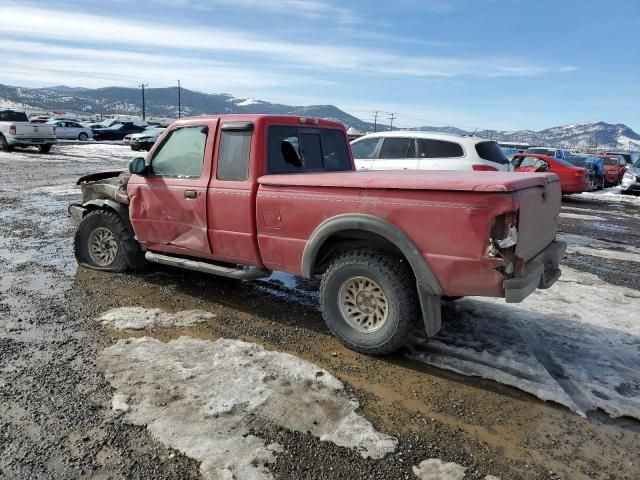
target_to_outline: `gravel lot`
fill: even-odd
[[[379,459],[365,458],[359,450],[325,439],[312,427],[305,429],[281,415],[256,415],[256,419],[242,425],[247,436],[278,447],[265,471],[275,479],[377,479],[416,478],[413,467],[430,458],[465,466],[467,479],[483,479],[489,475],[505,479],[640,479],[640,463],[634,454],[640,444],[640,421],[628,415],[614,419],[605,412],[607,406],[577,414],[557,402],[543,402],[518,382],[494,381],[472,368],[462,376],[456,368],[419,358],[415,349],[379,360],[348,351],[329,335],[318,312],[314,283],[279,274],[266,282],[245,283],[153,266],[136,273],[115,275],[77,268],[71,249],[73,229],[67,219],[66,206],[80,197],[73,184],[79,175],[125,167],[133,152],[122,146],[89,144],[57,146],[49,156],[27,151],[0,152],[0,478],[217,478],[200,465],[204,460],[177,441],[198,425],[185,423],[168,435],[159,427],[163,408],[146,408],[144,422],[139,415],[143,398],[153,398],[154,383],[144,377],[146,395],[136,399],[135,384],[114,376],[104,354],[113,351],[128,355],[127,344],[133,337],[152,337],[176,348],[184,335],[215,346],[217,339],[242,340],[274,352],[289,354],[344,385],[343,397],[358,402],[357,415],[369,422],[381,436],[398,439],[394,451]],[[575,272],[595,275],[594,280],[575,284],[575,290],[595,285],[608,293],[600,308],[604,317],[617,297],[637,306],[640,274],[640,199],[621,197],[613,188],[602,193],[570,196],[563,203],[560,228],[574,247],[564,263]],[[106,312],[117,307],[140,307],[174,313],[198,309],[216,316],[197,323],[121,330],[103,325],[98,319]],[[626,380],[617,387],[632,406],[640,400],[640,337],[625,332],[625,349],[607,359],[610,371],[619,363]],[[459,317],[488,308],[465,298],[461,304],[447,307],[448,332],[465,332]],[[587,396],[567,386],[569,372],[554,372],[546,361],[540,361],[559,388],[580,406],[590,406]],[[489,345],[489,339],[481,346],[483,367],[499,365],[497,352],[516,351],[515,345]],[[577,323],[570,336],[593,336],[596,329]],[[127,405],[112,409],[112,399],[123,391],[133,398]],[[461,353],[469,344],[452,345],[445,335],[438,340]],[[513,336],[528,337],[524,319]],[[513,362],[514,378],[526,378],[518,363]],[[137,373],[120,365],[117,370],[123,376]],[[213,383],[207,393],[216,402],[216,391]],[[611,391],[591,393],[614,399]],[[172,398],[154,406],[171,407]],[[477,357],[468,357],[465,362],[481,364]],[[550,364],[564,366],[555,356]],[[637,323],[637,310],[628,316]],[[565,313],[574,311],[569,301]]]

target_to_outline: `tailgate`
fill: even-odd
[[[515,252],[516,256],[526,261],[533,258],[555,240],[562,196],[559,179],[556,175],[547,175],[547,181],[545,185],[530,187],[517,191],[519,204],[518,239]]]
[[[31,139],[44,138],[50,138],[54,137],[53,129],[52,125],[33,124],[18,123],[16,126],[16,138],[26,138]]]

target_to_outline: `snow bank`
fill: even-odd
[[[576,219],[590,221],[602,221],[606,220],[602,217],[593,215],[576,214],[570,213],[566,213],[562,212],[559,216],[562,218],[572,219]]]
[[[105,327],[120,330],[138,330],[167,327],[184,327],[191,326],[206,322],[217,316],[208,312],[195,310],[189,311],[184,311],[174,314],[170,314],[158,309],[147,309],[140,307],[124,307],[110,310],[104,314],[99,318],[99,322]]]
[[[155,438],[201,462],[200,470],[206,479],[272,479],[267,466],[281,448],[278,444],[268,444],[250,432],[251,427],[259,431],[261,425],[273,424],[296,431],[309,432],[319,438],[342,446],[356,449],[363,457],[381,458],[396,448],[397,440],[376,431],[368,421],[355,412],[359,405],[345,394],[343,384],[325,370],[288,354],[268,351],[257,345],[235,340],[208,341],[185,337],[165,343],[146,337],[122,340],[98,354],[98,368],[117,391],[113,400],[113,408],[123,413],[125,421],[138,425],[145,425]]]
[[[584,199],[605,201],[609,202],[613,201],[629,203],[640,205],[640,197],[638,197],[627,195],[622,195],[620,186],[608,188],[598,191],[588,192],[584,192],[578,195],[572,195],[572,199],[577,200]]]
[[[614,417],[629,416],[640,420],[640,321],[640,295],[638,291],[609,284],[590,274],[563,266],[563,276],[550,290],[539,290],[519,305],[506,305],[502,299],[463,299],[444,308],[444,330],[428,343],[422,338],[414,338],[410,356],[431,365],[463,374],[482,377],[513,386],[545,400],[555,401],[583,415],[592,410],[601,409]]]

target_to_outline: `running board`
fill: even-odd
[[[145,256],[146,260],[150,262],[211,274],[217,275],[240,280],[253,280],[263,278],[270,276],[272,272],[269,270],[252,267],[248,269],[240,267],[236,268],[178,257],[146,251]]]

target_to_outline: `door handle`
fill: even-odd
[[[195,190],[185,190],[184,193],[184,197],[188,199],[196,199],[198,195],[198,192]]]

